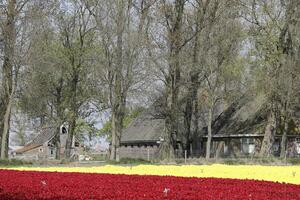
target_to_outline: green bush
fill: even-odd
[[[289,163],[293,165],[300,165],[300,158],[290,158],[286,161]]]
[[[152,162],[142,159],[126,158],[121,158],[119,162],[115,161],[109,161],[110,164],[149,164]]]
[[[226,159],[222,162],[224,162],[224,164],[229,165],[242,165],[246,163],[244,160],[234,159]]]
[[[92,159],[95,161],[105,161],[106,160],[106,156],[108,155],[102,154],[93,154],[95,155],[91,155]]]
[[[0,166],[17,166],[28,165],[32,165],[32,162],[21,160],[16,159],[12,159],[10,160],[6,159],[4,160],[0,160]]]

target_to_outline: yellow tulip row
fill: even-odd
[[[145,165],[129,166],[107,165],[96,167],[23,167],[9,168],[12,169],[19,170],[40,171],[63,172],[71,172],[94,173],[124,174],[151,175],[175,176],[188,177],[207,177],[226,178],[247,179],[264,180],[278,182],[283,182],[296,184],[300,184],[300,166],[270,166],[248,165],[227,165],[215,164],[213,165]]]

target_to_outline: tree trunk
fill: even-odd
[[[122,130],[123,116],[120,116],[123,114],[119,114],[116,112],[115,111],[112,115],[112,144],[111,149],[110,160],[114,160],[119,161],[120,156],[119,155],[119,151],[121,139]]]
[[[0,113],[3,117],[1,117],[3,120],[3,124],[1,138],[1,159],[8,158],[8,147],[10,123],[11,112],[12,104],[13,104],[14,88],[13,70],[14,62],[15,47],[16,37],[15,22],[16,8],[16,0],[9,0],[7,8],[7,18],[4,23],[4,27],[2,27],[3,32],[4,44],[4,51],[3,74],[2,78],[3,82],[4,92],[2,103],[3,101],[3,113]]]
[[[283,158],[284,158],[286,154],[287,137],[288,127],[288,121],[287,117],[285,117],[284,122],[284,128],[281,140],[281,146],[280,150],[281,148],[280,157]]]
[[[185,131],[182,142],[183,144],[183,150],[186,151],[187,151],[187,157],[191,156],[190,155],[190,139],[191,131],[192,113],[192,97],[188,96],[187,98],[184,115],[184,131]]]
[[[188,91],[186,103],[184,115],[184,128],[185,132],[184,134],[185,142],[183,148],[185,150],[187,150],[187,156],[190,157],[191,155],[190,149],[191,139],[192,130],[191,128],[193,125],[194,131],[194,135],[196,135],[198,131],[198,115],[197,96],[197,92],[198,88],[197,84],[198,78],[198,73],[191,75],[191,81],[190,86],[188,89]],[[193,118],[193,112],[194,114],[194,121]]]
[[[64,116],[62,103],[63,93],[64,80],[63,77],[64,72],[62,71],[58,86],[57,85],[56,92],[56,105],[57,117],[56,115],[57,121],[56,126],[56,131],[57,131],[55,139],[56,155],[56,159],[59,160],[61,159],[61,143],[60,139],[61,133],[61,126],[62,126],[64,122],[63,120]]]
[[[125,115],[126,99],[126,89],[125,89],[122,71],[123,71],[123,43],[124,23],[125,25],[124,18],[124,5],[125,5],[123,0],[119,0],[117,3],[118,8],[117,29],[117,61],[114,72],[115,75],[113,92],[112,109],[112,140],[111,149],[110,160],[114,160],[119,161],[119,150],[121,139],[123,124],[123,120]]]
[[[68,159],[70,159],[72,155],[71,154],[72,147],[73,141],[76,125],[76,116],[75,118],[73,115],[72,120],[70,124],[68,133],[66,142],[65,153],[65,157]]]
[[[115,160],[116,158],[116,147],[117,149],[116,144],[116,129],[115,116],[114,112],[112,112],[111,123],[111,131],[112,137],[110,153],[110,160]]]
[[[195,125],[195,119],[198,120],[197,118],[198,112],[198,108],[194,106],[197,104],[197,97],[198,83],[199,69],[197,69],[197,65],[199,65],[198,59],[199,53],[199,33],[200,29],[202,29],[203,18],[202,13],[200,8],[198,8],[196,19],[196,26],[195,33],[196,35],[194,40],[193,53],[193,57],[192,68],[190,74],[190,79],[188,85],[188,92],[187,96],[185,112],[184,117],[184,126],[185,132],[184,137],[185,135],[187,143],[185,146],[185,150],[187,150],[188,157],[189,157],[191,152],[189,151],[190,143],[191,127],[193,123],[195,132],[194,136],[195,135],[196,135],[198,131],[198,122],[197,120]],[[194,111],[194,125],[192,119],[193,113],[193,109]]]
[[[125,105],[124,104],[120,106],[122,107],[117,110],[113,111],[112,114],[111,124],[112,124],[111,130],[112,132],[112,140],[111,149],[110,160],[114,160],[119,161],[120,156],[119,155],[119,151],[121,140],[122,131],[123,127],[123,122],[125,109]]]
[[[185,0],[176,0],[174,4],[175,4],[174,22],[172,22],[173,26],[169,30],[169,39],[170,45],[169,49],[170,53],[169,58],[169,73],[167,79],[166,94],[167,92],[166,111],[165,125],[164,138],[164,142],[162,147],[160,151],[161,157],[163,159],[167,159],[169,160],[175,157],[176,142],[178,133],[178,122],[179,122],[178,118],[179,110],[178,99],[180,80],[181,72],[180,67],[180,63],[181,39],[182,35],[181,31],[183,14],[185,2]]]
[[[209,159],[210,157],[211,148],[212,134],[212,111],[213,113],[212,108],[209,109],[208,118],[208,134],[207,138],[206,151],[206,159]]]
[[[11,110],[13,98],[11,94],[8,104],[6,107],[5,116],[4,114],[3,131],[1,141],[1,159],[5,159],[8,158],[8,152],[9,132],[10,122]]]
[[[167,114],[165,121],[165,128],[164,133],[165,135],[164,140],[160,147],[159,154],[160,159],[162,160],[166,160],[171,161],[175,159],[175,153],[176,139],[172,133],[173,128],[172,127],[172,122],[170,122],[171,118]]]
[[[61,156],[60,155],[61,144],[60,143],[60,134],[61,134],[60,130],[60,126],[57,126],[56,131],[55,141],[56,153],[55,158],[58,160],[60,160]]]
[[[3,121],[4,116],[4,112],[5,113],[3,109],[4,109],[4,106],[2,101],[4,100],[1,98],[0,99],[0,142],[2,141],[3,127],[3,123],[4,119]],[[0,153],[1,151],[1,144],[0,146]],[[0,154],[1,156],[1,152]]]
[[[260,157],[270,157],[270,156],[272,153],[272,148],[274,140],[274,138],[276,130],[276,118],[275,113],[272,109],[269,114],[268,116],[267,123],[265,130],[264,136],[261,147],[260,153]]]
[[[71,85],[72,90],[71,99],[71,112],[70,125],[67,138],[65,152],[65,157],[68,159],[72,156],[71,153],[72,146],[75,133],[76,126],[76,122],[78,115],[78,108],[77,97],[79,77],[79,73],[76,67],[74,66],[73,72],[72,87]]]

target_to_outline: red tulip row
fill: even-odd
[[[285,184],[263,181],[245,180],[206,178],[192,178],[152,176],[124,175],[98,174],[69,173],[17,171],[9,170],[0,170],[0,199],[20,199],[24,200],[29,199],[122,199],[126,200],[135,199],[212,199],[263,199],[270,199],[274,200],[279,199],[300,199],[300,185]]]

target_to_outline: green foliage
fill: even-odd
[[[103,128],[98,131],[98,135],[109,135],[111,130],[111,120],[108,120],[105,124],[104,122]]]
[[[105,161],[106,159],[106,155],[104,154],[95,154],[91,155],[91,156],[94,162],[95,161]]]
[[[246,162],[240,159],[225,159],[224,162],[224,164],[229,165],[244,165],[245,163]]]
[[[8,159],[6,160],[0,160],[0,166],[13,166],[11,167],[15,166],[30,165],[32,165],[32,162],[26,161],[15,159],[8,160]]]
[[[121,158],[119,162],[115,161],[110,161],[107,163],[112,164],[133,164],[137,165],[142,164],[149,164],[152,162],[142,159],[126,158]]]
[[[300,158],[290,158],[286,161],[289,163],[293,165],[300,165]]]
[[[87,134],[91,135],[96,132],[96,128],[94,126],[95,122],[88,122],[85,120],[81,118],[79,118],[76,122],[76,127],[75,132],[76,134],[81,133],[89,133]]]

